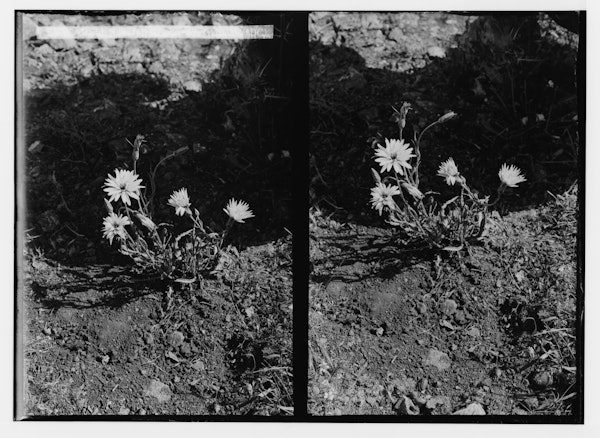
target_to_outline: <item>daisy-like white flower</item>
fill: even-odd
[[[409,169],[412,167],[408,162],[411,158],[416,156],[412,153],[414,148],[408,146],[403,140],[391,139],[392,140],[385,139],[386,147],[379,145],[375,153],[375,160],[381,167],[383,171],[388,171],[392,169],[401,175],[404,175],[404,167]]]
[[[438,170],[437,175],[442,177],[446,179],[446,183],[449,185],[454,185],[457,180],[458,182],[460,174],[457,167],[453,159],[454,158],[450,158],[441,164]]]
[[[132,171],[116,169],[115,172],[115,176],[109,175],[105,181],[104,190],[109,196],[109,201],[118,201],[120,198],[128,207],[130,204],[130,197],[139,201],[139,190],[145,186],[141,186],[142,180],[138,178],[138,175]]]
[[[519,168],[513,165],[508,166],[505,162],[502,166],[498,174],[502,184],[503,184],[509,187],[517,187],[521,183],[526,181],[526,179]]]
[[[168,201],[168,205],[174,207],[177,215],[183,216],[186,212],[190,212],[190,206],[191,206],[186,187],[181,189],[173,192],[170,197]]]
[[[116,237],[119,239],[124,239],[126,235],[125,226],[131,224],[130,220],[126,217],[115,213],[110,213],[109,216],[105,217],[103,223],[103,237],[107,238],[111,244],[114,237]]]
[[[233,198],[229,200],[227,206],[223,210],[230,218],[237,222],[242,223],[247,219],[255,217],[253,213],[249,208],[249,204],[243,201],[237,201]]]
[[[400,195],[400,191],[397,186],[393,186],[382,183],[378,183],[375,187],[371,189],[371,200],[372,208],[378,211],[381,216],[384,207],[394,208],[395,204],[393,200],[393,196]]]

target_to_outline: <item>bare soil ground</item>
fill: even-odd
[[[498,48],[498,34],[489,35],[488,46],[481,46],[482,35],[502,28],[496,22],[440,13],[357,14],[339,13],[311,13],[311,195],[312,199],[311,234],[309,414],[315,415],[447,415],[473,405],[488,415],[574,415],[581,397],[576,385],[576,301],[583,298],[577,286],[577,149],[570,150],[570,135],[576,136],[576,125],[569,124],[576,112],[574,90],[563,90],[562,115],[546,126],[522,124],[521,118],[534,107],[547,115],[548,100],[531,92],[513,100],[514,108],[503,107],[509,83],[518,88],[545,80],[539,75],[547,52],[539,33],[526,38],[528,46],[511,39]],[[451,155],[477,189],[487,194],[496,187],[498,165],[505,161],[524,167],[529,182],[522,188],[514,189],[494,213],[484,239],[464,253],[452,254],[398,245],[391,230],[368,205],[374,139],[396,138],[391,106],[399,108],[402,101],[409,101],[414,107],[407,120],[418,130],[450,109],[458,112],[459,120],[435,130],[424,149],[422,186],[447,194],[441,179],[435,175],[438,164]],[[548,66],[542,73],[564,84],[574,79],[573,57],[570,66]],[[509,60],[516,52],[541,64],[533,68]],[[573,36],[562,40],[560,49],[573,56]],[[542,30],[553,24],[543,20]],[[551,197],[547,191],[564,195]]]
[[[292,322],[291,239],[289,233],[289,140],[284,136],[289,104],[282,87],[267,80],[269,56],[251,44],[228,41],[155,40],[38,40],[33,37],[35,25],[204,24],[242,24],[240,16],[198,13],[144,13],[100,16],[26,14],[24,21],[24,54],[25,130],[26,235],[23,284],[25,416],[94,415],[292,415]],[[137,170],[146,183],[151,168],[169,153],[187,145],[187,152],[167,161],[157,172],[155,220],[172,220],[172,210],[166,203],[170,192],[185,186],[206,224],[217,231],[226,222],[222,209],[230,197],[248,201],[257,219],[235,229],[230,242],[240,249],[240,256],[226,272],[186,287],[135,273],[130,262],[102,239],[101,228],[104,211],[102,185],[107,174],[131,161],[131,148],[125,139],[132,141],[138,133],[147,137]]]
[[[242,273],[233,277],[203,281],[198,287],[174,288],[156,278],[133,275],[129,269],[120,266],[94,265],[83,267],[65,267],[35,256],[27,267],[25,301],[27,328],[25,335],[26,413],[30,416],[65,415],[288,415],[293,412],[291,386],[292,318],[290,243],[284,241],[246,249],[234,269]]]

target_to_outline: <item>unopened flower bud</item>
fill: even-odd
[[[404,189],[414,198],[418,200],[422,199],[424,196],[422,192],[415,186],[406,182],[402,181],[401,184]]]
[[[440,117],[438,120],[439,123],[444,123],[450,120],[456,116],[457,114],[453,111],[449,111],[449,112]]]
[[[376,184],[381,183],[381,177],[377,171],[375,169],[371,168],[371,171]]]
[[[105,204],[109,213],[113,213],[114,211],[112,205],[109,200],[105,199],[104,200]]]
[[[151,219],[144,215],[140,213],[136,213],[136,216],[140,221],[144,227],[145,227],[149,230],[152,231],[156,229],[156,225]]]

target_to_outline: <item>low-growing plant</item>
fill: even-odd
[[[394,108],[394,114],[399,130],[399,139],[385,139],[385,146],[378,145],[373,158],[380,167],[379,171],[372,169],[376,185],[371,191],[371,206],[381,215],[385,212],[389,224],[400,229],[400,235],[405,243],[424,243],[433,248],[455,251],[462,250],[470,240],[480,238],[484,230],[489,208],[495,205],[508,187],[515,187],[526,180],[520,169],[513,165],[502,164],[498,174],[500,181],[495,199],[490,203],[490,196],[481,197],[470,188],[465,177],[460,173],[454,160],[450,157],[439,166],[437,175],[445,179],[446,184],[459,188],[459,193],[441,204],[436,199],[437,192],[423,192],[419,187],[419,168],[422,160],[421,149],[421,141],[424,134],[432,127],[447,122],[455,117],[456,113],[450,111],[426,127],[407,144],[403,139],[403,130],[406,125],[406,118],[411,106],[404,102],[399,110]]]
[[[162,159],[150,174],[151,192],[147,198],[142,181],[136,172],[140,146],[144,141],[144,136],[138,135],[132,145],[133,170],[115,169],[114,175],[108,174],[103,189],[109,197],[105,201],[108,213],[103,222],[103,236],[112,244],[114,240],[120,245],[119,251],[132,259],[140,269],[157,273],[163,277],[175,279],[180,282],[191,283],[208,274],[221,270],[231,254],[237,252],[234,247],[224,245],[227,236],[235,222],[242,223],[255,216],[246,202],[230,199],[223,210],[228,217],[227,223],[220,233],[209,229],[202,221],[198,209],[193,210],[186,187],[174,191],[166,204],[174,208],[174,213],[189,220],[189,229],[175,236],[172,231],[173,225],[169,223],[158,223],[152,218],[151,207],[155,189],[156,168],[168,159],[187,149],[182,148]]]

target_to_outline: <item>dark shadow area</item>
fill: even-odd
[[[425,67],[401,72],[367,67],[364,58],[353,49],[341,46],[310,43],[310,100],[311,204],[341,221],[367,225],[383,225],[383,220],[369,207],[370,189],[374,184],[370,169],[377,166],[372,159],[376,142],[383,144],[383,138],[398,138],[398,128],[392,117],[403,101],[412,104],[403,137],[406,141],[449,110],[456,111],[458,117],[427,132],[422,141],[421,190],[441,192],[441,200],[456,195],[436,173],[441,162],[452,156],[471,187],[483,195],[494,194],[499,183],[498,170],[503,163],[514,164],[524,171],[527,182],[508,192],[496,207],[502,212],[527,208],[541,204],[551,199],[547,192],[564,193],[578,178],[578,160],[583,159],[579,149],[576,77],[577,49],[542,32],[536,14],[498,14],[478,18],[469,24],[465,33],[457,37],[457,47],[446,50],[443,56],[430,56]],[[403,49],[399,43],[397,50],[398,64],[402,63]]]
[[[120,73],[118,68],[106,68],[108,64],[126,62],[113,56],[92,64],[92,75],[77,77],[76,83],[26,92],[26,168],[27,208],[26,226],[35,246],[41,248],[49,258],[74,263],[115,263],[127,261],[101,237],[102,220],[106,213],[102,188],[105,178],[117,168],[132,168],[131,143],[139,133],[145,137],[137,170],[148,193],[152,192],[149,173],[160,160],[180,148],[187,147],[185,152],[167,160],[157,170],[153,200],[154,222],[173,222],[175,231],[185,228],[185,220],[175,216],[167,201],[172,191],[186,186],[193,207],[199,210],[205,225],[216,231],[223,230],[227,219],[223,209],[230,198],[242,199],[248,202],[256,217],[244,224],[235,226],[229,240],[239,248],[275,240],[287,234],[285,228],[290,229],[291,187],[291,153],[294,148],[290,130],[295,112],[290,103],[290,93],[294,85],[291,55],[285,50],[291,35],[284,32],[294,17],[285,14],[271,14],[283,31],[276,26],[274,41],[245,42],[237,45],[232,55],[223,59],[221,67],[203,82],[190,85],[175,96],[163,52],[156,50],[156,58],[140,62],[139,73]],[[201,45],[193,49],[211,53],[204,43],[177,40],[173,49],[180,53],[192,44]],[[33,40],[25,43],[35,47],[45,42]],[[261,21],[262,15],[251,19]]]
[[[117,272],[114,267],[106,265],[96,265],[93,269],[84,271],[76,268],[62,268],[60,279],[57,281],[40,276],[39,280],[34,279],[31,283],[31,289],[33,298],[46,307],[52,309],[58,309],[63,307],[82,308],[90,308],[103,307],[118,308],[127,303],[137,300],[145,295],[166,290],[168,282],[157,277],[150,277],[140,274],[132,274],[128,272]]]
[[[423,246],[399,246],[394,236],[370,236],[363,233],[349,233],[342,236],[326,236],[317,238],[328,249],[328,253],[325,257],[311,260],[313,267],[324,263],[335,268],[328,273],[312,273],[311,281],[324,284],[336,280],[341,280],[347,283],[361,282],[366,279],[376,277],[383,279],[391,279],[405,269],[425,261],[432,261],[437,252]]]

